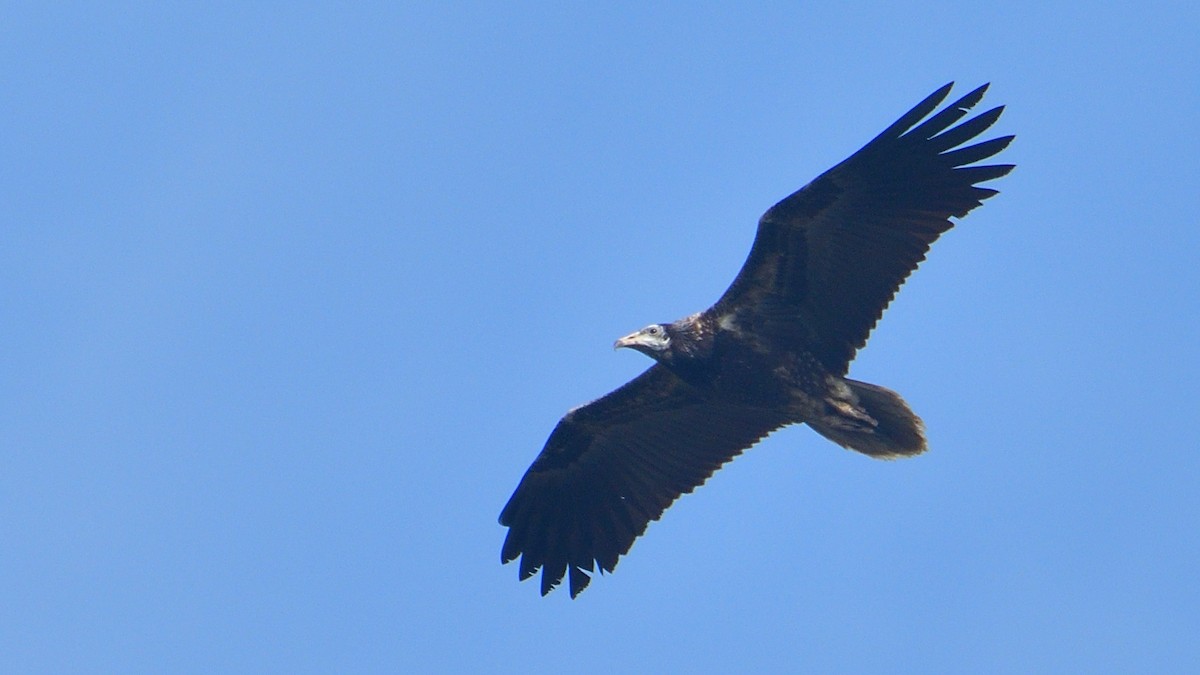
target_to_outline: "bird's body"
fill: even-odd
[[[820,399],[830,393],[830,383],[841,379],[830,373],[804,350],[774,350],[751,328],[743,327],[736,314],[716,316],[706,311],[660,327],[669,336],[671,343],[663,355],[647,352],[674,375],[710,399],[732,406],[745,406],[771,410],[790,410],[796,422],[813,418]],[[636,334],[623,339],[632,342]]]
[[[654,324],[618,340],[615,346],[637,349],[657,363],[622,388],[564,415],[500,515],[500,523],[510,528],[502,550],[503,563],[519,557],[522,580],[542,569],[542,593],[546,594],[569,572],[572,598],[588,585],[591,570],[611,571],[636,538],[679,496],[702,484],[721,465],[779,427],[804,422],[835,443],[874,457],[891,458],[918,454],[927,448],[922,423],[895,391],[845,378],[851,361],[903,281],[919,263],[934,240],[951,227],[950,216],[961,217],[996,191],[974,185],[1007,174],[1012,165],[967,166],[1000,152],[1013,139],[1010,135],[958,149],[993,124],[1003,108],[996,108],[953,127],[983,95],[986,84],[924,121],[951,90],[948,84],[922,102],[858,152],[764,213],[748,260],[726,293],[709,309],[671,323]]]

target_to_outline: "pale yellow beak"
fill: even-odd
[[[621,338],[615,341],[613,346],[614,350],[622,348],[634,348],[643,344],[644,337],[641,331],[637,331]]]

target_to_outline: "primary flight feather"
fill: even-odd
[[[654,324],[618,340],[614,346],[638,350],[656,361],[646,372],[608,395],[565,414],[501,512],[499,522],[509,528],[500,556],[505,563],[520,557],[519,576],[523,580],[540,571],[543,596],[568,576],[572,598],[588,585],[592,571],[611,572],[639,535],[677,498],[702,484],[717,468],[780,427],[804,422],[838,445],[878,458],[911,456],[926,450],[923,424],[895,391],[845,378],[850,363],[900,287],[940,235],[997,191],[977,185],[1008,174],[1013,164],[976,165],[1002,151],[1014,137],[1004,136],[962,147],[993,125],[1004,109],[999,106],[955,126],[982,98],[986,84],[930,116],[951,91],[952,83],[937,90],[850,157],[768,210],[761,218],[751,252],[731,286],[710,309],[671,323]]]

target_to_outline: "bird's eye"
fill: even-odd
[[[657,336],[660,332],[660,328],[657,326],[651,326],[648,330],[649,334]]]

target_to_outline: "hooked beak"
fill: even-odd
[[[613,347],[614,351],[621,348],[635,348],[642,344],[642,331],[637,331],[621,338],[615,341]]]

